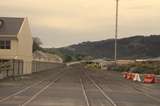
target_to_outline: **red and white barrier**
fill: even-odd
[[[136,73],[135,74],[135,78],[134,76],[133,81],[136,81],[141,82],[140,74]]]
[[[122,73],[123,74],[123,78],[127,79],[127,80],[133,80],[133,81],[137,81],[137,82],[144,82],[144,83],[151,84],[151,83],[160,83],[160,79],[158,79],[155,74],[139,74],[139,73],[124,72]],[[144,80],[142,81],[141,78]],[[143,77],[143,78],[142,77]]]
[[[123,72],[122,75],[123,73],[123,78],[125,78],[126,80],[128,73],[129,72]]]
[[[156,81],[156,76],[153,74],[145,74],[144,77],[144,81],[142,82],[147,83],[155,83]]]

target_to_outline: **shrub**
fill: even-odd
[[[128,71],[129,69],[129,67],[127,66],[114,66],[110,69],[114,71],[121,72]]]
[[[130,68],[130,72],[139,73],[144,73],[148,71],[149,71],[149,69],[144,67],[136,66],[138,67],[134,67]]]

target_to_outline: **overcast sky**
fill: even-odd
[[[95,41],[102,40],[114,37],[115,13],[115,0],[2,0],[0,4],[0,16],[24,17],[28,17],[30,24],[33,36],[37,36],[40,37],[45,47],[60,47],[85,41]],[[129,36],[138,35],[160,34],[160,0],[120,0],[119,17],[119,37],[125,37]]]

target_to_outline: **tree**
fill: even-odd
[[[71,56],[67,55],[63,55],[63,61],[66,62],[71,62],[73,60]]]
[[[41,38],[35,37],[33,37],[33,52],[37,50],[43,50],[42,46],[41,48],[42,43],[40,39]]]

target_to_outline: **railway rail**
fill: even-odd
[[[128,84],[130,88],[131,87],[141,95],[143,95],[150,98],[151,99],[156,102],[160,104],[160,99],[156,97],[149,94],[150,93],[145,93],[148,92],[149,88],[140,86],[139,84],[136,84],[132,82],[126,82],[126,80],[124,84],[124,80],[122,84],[122,82],[116,83],[120,85],[118,86],[122,86],[129,87],[127,86]],[[95,79],[97,80],[95,81],[99,83],[102,82],[102,78],[101,81],[99,79]],[[108,80],[104,78],[105,81],[104,82]],[[93,79],[93,76],[92,77]]]
[[[105,101],[107,101],[104,106],[109,106],[107,105],[112,106],[118,106],[114,101],[113,99],[109,97],[105,91],[104,92],[103,88],[100,87],[99,84],[98,84],[94,81],[95,80],[91,78],[90,75],[89,76],[86,72],[82,72],[85,74],[83,74],[85,77],[87,83],[87,79],[90,83],[91,81],[91,84],[95,85],[94,86],[104,98]],[[85,87],[85,84],[83,80],[85,78],[81,79],[80,80],[83,92],[87,106],[92,106],[92,103],[90,102],[90,98],[87,94],[87,87]]]
[[[18,106],[25,106],[27,105],[39,95],[43,92],[49,87],[58,81],[62,76],[65,72],[66,71],[63,71],[56,73],[56,75],[51,75],[47,78],[32,84],[33,85],[31,85],[20,90],[19,91],[12,94],[8,96],[3,98],[3,99],[0,100],[0,105],[11,100],[13,101],[17,101],[17,98],[16,97],[20,96],[25,95],[26,92],[33,92],[30,94],[28,95],[30,96],[26,95],[28,96],[26,100],[26,97],[25,99],[20,101],[20,103],[18,103]]]
[[[80,79],[81,87],[83,92],[84,98],[85,96],[85,101],[87,106],[91,106],[91,105],[88,98],[85,87],[84,88],[84,84],[81,78]]]
[[[150,93],[145,93],[151,90],[150,89],[146,87],[146,88],[139,84],[131,82],[122,79],[118,79],[120,78],[118,74],[117,75],[111,72],[105,72],[107,73],[99,72],[92,72],[79,66],[74,66],[76,67],[72,67],[66,68],[62,70],[52,72],[52,74],[48,72],[42,73],[41,73],[36,77],[41,81],[37,81],[33,75],[34,81],[31,85],[27,83],[30,86],[26,87],[26,86],[22,89],[19,90],[19,86],[17,92],[14,93],[8,96],[1,99],[0,100],[0,106],[8,105],[25,106],[32,106],[36,105],[37,106],[41,105],[45,106],[49,104],[50,105],[73,106],[128,106],[132,106],[137,105],[146,106],[153,106],[151,105],[158,106],[159,106],[160,102],[158,94],[157,96],[153,93],[158,92],[157,89],[154,92]],[[42,78],[41,76],[46,76],[46,78]],[[17,89],[16,87],[14,90]]]
[[[142,95],[149,97],[151,99],[154,100],[156,102],[160,103],[160,99],[154,96],[153,96],[148,93],[147,92],[149,91],[152,92],[152,90],[150,88],[145,87],[145,86],[141,85],[140,83],[128,82],[128,81],[125,81],[125,83],[124,83],[124,80],[123,83],[121,82],[119,83],[120,86],[126,86],[127,87],[126,85],[128,85],[141,94]],[[125,84],[125,85],[124,85]]]

